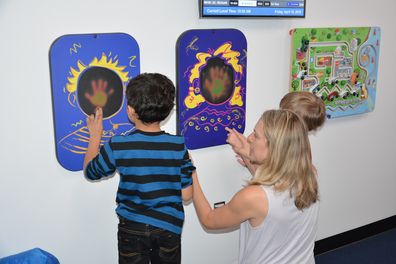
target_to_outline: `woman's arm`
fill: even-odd
[[[188,186],[188,187],[182,189],[182,197],[183,201],[187,202],[191,200],[193,195],[193,188],[192,186]]]
[[[231,129],[227,127],[225,127],[225,129],[228,133],[226,141],[229,145],[230,144],[234,152],[242,158],[248,158],[248,157],[250,153],[250,147],[246,137],[242,134],[238,132],[235,128]]]
[[[245,166],[249,171],[252,176],[254,176],[256,171],[259,166],[259,165],[251,163],[249,159],[247,158],[241,157],[242,160]]]
[[[242,165],[248,168],[249,172],[253,175],[254,175],[258,167],[258,165],[254,164],[251,163],[249,159],[250,151],[250,147],[247,138],[242,134],[233,128],[233,130],[227,127],[225,128],[228,133],[226,141],[229,145],[230,144],[233,150],[237,155],[237,161]]]
[[[193,172],[193,201],[199,220],[204,227],[208,229],[221,229],[235,226],[249,219],[265,217],[267,209],[264,202],[263,204],[264,198],[266,202],[265,193],[262,191],[260,186],[249,186],[244,188],[235,194],[229,203],[217,209],[212,209],[203,192],[199,183],[196,171]]]

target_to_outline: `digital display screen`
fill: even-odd
[[[305,18],[305,0],[290,0],[292,1],[282,0],[261,1],[253,0],[200,0],[200,16],[203,17],[286,17]]]

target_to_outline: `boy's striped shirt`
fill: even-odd
[[[112,174],[117,170],[120,175],[120,181],[117,193],[117,214],[129,220],[149,224],[175,233],[180,234],[184,220],[184,213],[181,194],[181,189],[190,186],[192,182],[191,174],[195,168],[191,162],[182,136],[173,135],[163,132],[145,132],[136,130],[127,136],[115,136],[107,143],[102,146],[99,153],[87,166],[85,170],[86,177],[94,181]]]

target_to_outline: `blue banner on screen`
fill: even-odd
[[[265,1],[247,0],[200,0],[200,11],[201,17],[297,17],[301,18],[305,17],[305,0],[296,0],[292,1],[278,0]]]

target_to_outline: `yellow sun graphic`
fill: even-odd
[[[222,58],[227,64],[231,65],[236,73],[236,77],[234,83],[235,87],[234,92],[229,103],[231,105],[235,105],[242,106],[243,104],[242,97],[240,93],[241,89],[241,85],[238,85],[242,77],[243,71],[243,67],[239,63],[239,59],[240,53],[232,49],[232,43],[225,43],[212,53],[206,53],[202,52],[195,54],[198,61],[190,71],[189,82],[189,90],[187,95],[184,100],[186,107],[191,109],[196,107],[206,100],[201,94],[200,91],[196,86],[198,82],[195,81],[200,78],[200,70],[202,66],[206,64],[209,59],[216,56]]]
[[[82,73],[87,69],[91,67],[101,67],[109,69],[115,72],[120,78],[123,83],[126,83],[129,79],[128,74],[129,73],[123,70],[127,67],[118,65],[118,59],[113,62],[113,58],[107,58],[106,54],[102,53],[102,57],[99,59],[95,57],[87,66],[85,65],[79,60],[77,64],[78,69],[74,69],[73,67],[70,67],[70,77],[67,78],[68,82],[65,87],[68,94],[68,103],[74,107],[76,106],[76,92],[79,78]]]

